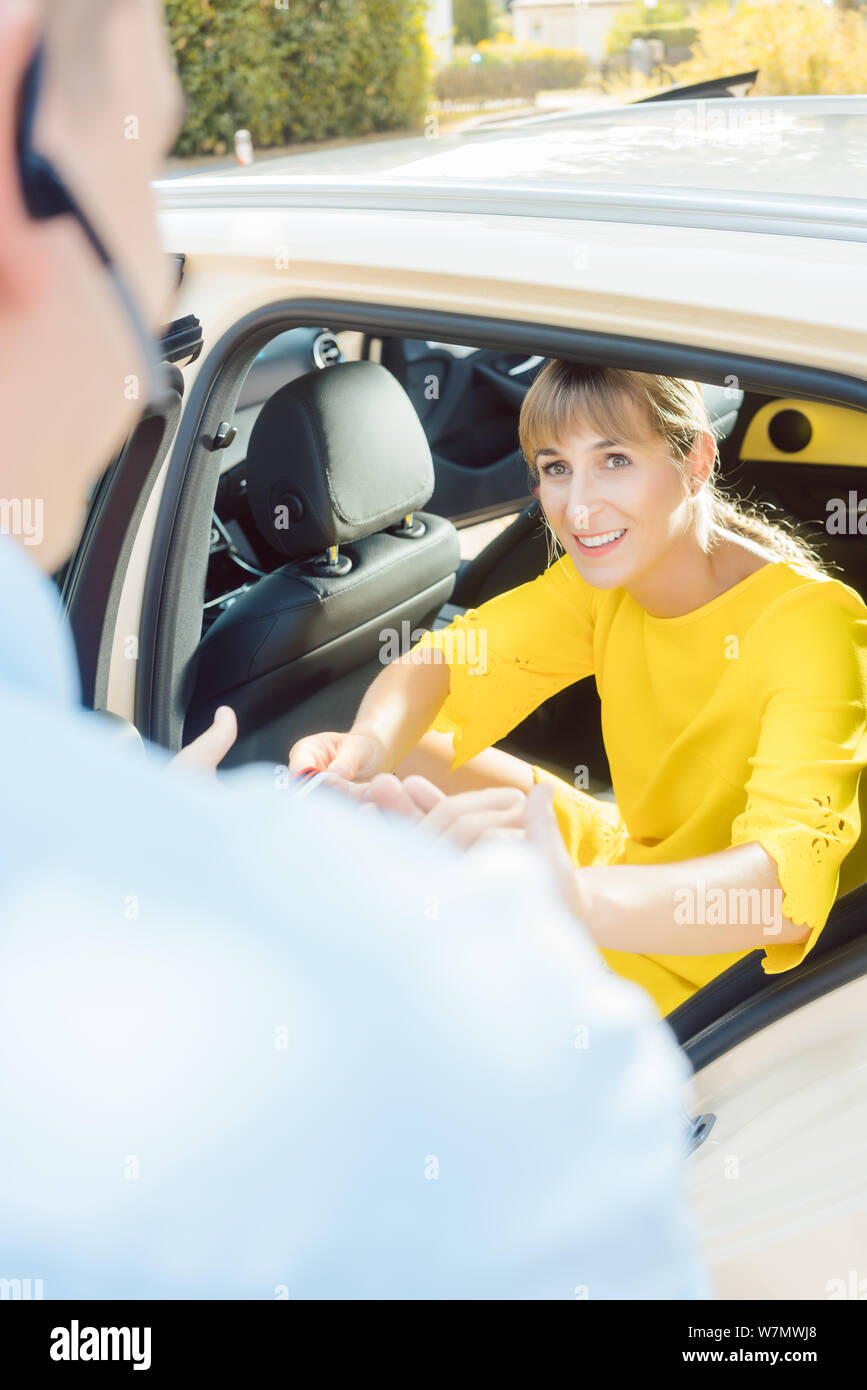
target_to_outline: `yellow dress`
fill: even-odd
[[[416,660],[448,660],[451,691],[430,729],[454,733],[455,768],[502,738],[543,701],[580,679],[595,675],[616,804],[599,800],[534,766],[534,778],[554,783],[554,807],[565,843],[575,864],[651,864],[685,860],[757,840],[775,860],[782,889],[782,915],[812,928],[806,943],[766,945],[763,968],[773,974],[798,965],[816,942],[836,896],[867,880],[867,836],[859,840],[866,778],[865,693],[867,689],[867,607],[853,588],[789,562],[770,562],[710,602],[678,618],[653,618],[624,589],[598,590],[582,578],[568,556],[563,556],[539,577],[468,612],[415,645]],[[645,986],[665,1015],[748,952],[677,957],[604,950],[602,954],[612,970]],[[574,748],[561,749],[563,763],[581,764],[582,732],[576,728]],[[722,919],[695,902],[698,923]],[[433,647],[443,656],[422,655]]]

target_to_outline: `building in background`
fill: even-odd
[[[428,0],[427,33],[438,65],[443,65],[451,62],[453,57],[453,9],[452,0]]]
[[[606,39],[609,31],[624,6],[632,4],[634,0],[513,0],[511,10],[514,39],[520,41],[528,41],[556,48],[576,48],[581,50],[595,63],[600,63],[604,56]]]

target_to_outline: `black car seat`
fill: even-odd
[[[434,472],[428,442],[407,394],[385,367],[368,361],[352,361],[313,372],[285,385],[264,405],[252,433],[247,454],[247,487],[252,516],[267,545],[286,556],[286,564],[259,580],[216,620],[199,645],[184,735],[186,742],[207,727],[218,704],[231,704],[239,719],[239,739],[224,767],[257,760],[284,761],[292,741],[308,732],[349,726],[364,689],[387,662],[432,620],[451,594],[460,559],[457,531],[448,520],[419,510],[433,494]]]

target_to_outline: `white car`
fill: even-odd
[[[867,595],[867,558],[860,495],[867,458],[867,97],[648,102],[599,114],[501,122],[468,135],[376,143],[345,154],[351,175],[307,156],[223,175],[167,179],[157,186],[165,251],[186,257],[176,325],[165,341],[176,390],[163,410],[147,415],[96,491],[81,547],[61,577],[89,701],[171,749],[201,729],[219,702],[234,705],[241,737],[228,763],[282,759],[300,733],[346,725],[382,660],[383,632],[410,636],[541,572],[548,558],[516,435],[519,403],[543,360],[554,356],[688,377],[702,382],[720,440],[723,480],[809,524],[847,581]],[[691,1193],[719,1298],[867,1298],[867,885],[839,900],[817,946],[799,969],[766,977],[755,951],[668,1018],[696,1071],[686,1106],[692,1126]],[[601,794],[609,784],[594,683],[583,681],[544,704],[504,744],[571,777],[575,727],[586,729],[583,757]],[[339,496],[329,496],[321,474],[325,456],[341,462]],[[288,521],[280,542],[262,520],[280,506]],[[825,523],[842,498],[851,524],[834,532]]]

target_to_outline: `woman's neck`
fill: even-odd
[[[713,547],[709,552],[702,550],[694,533],[684,539],[684,543],[670,552],[662,563],[624,586],[632,597],[650,616],[664,618],[683,616],[709,603],[759,569],[773,562],[774,557],[757,546],[726,531],[720,531]]]

